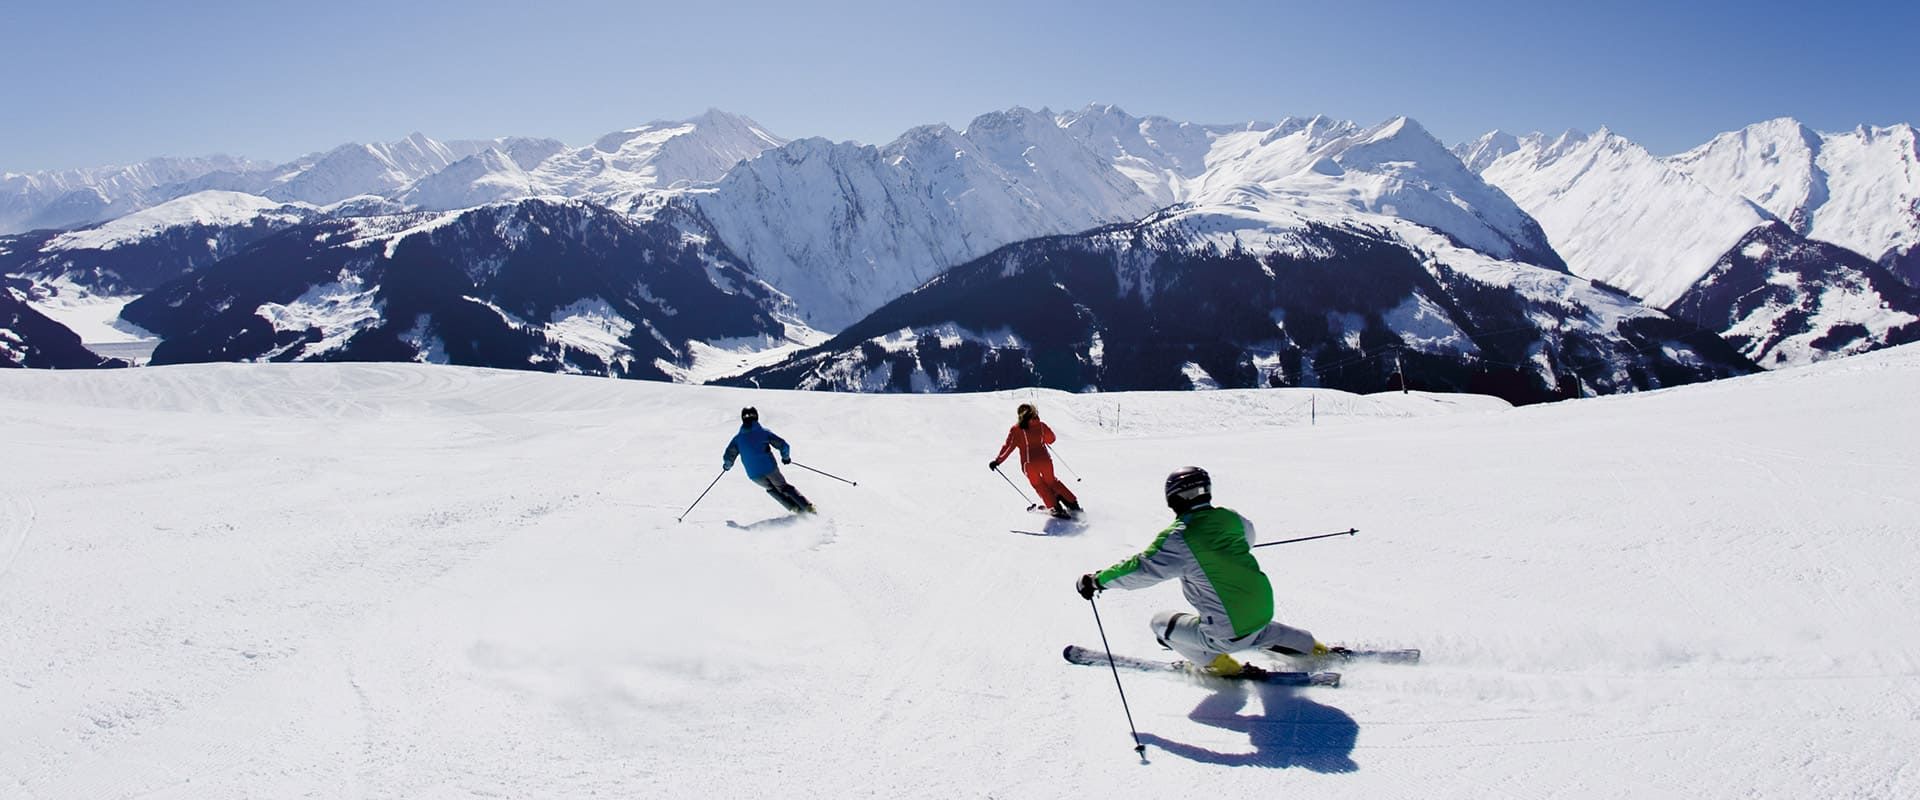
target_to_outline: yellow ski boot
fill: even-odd
[[[1217,676],[1234,676],[1240,674],[1246,668],[1243,664],[1227,654],[1219,654],[1201,670],[1207,674]]]

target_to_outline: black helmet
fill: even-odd
[[[1178,514],[1183,514],[1197,507],[1211,504],[1211,478],[1204,469],[1193,465],[1175,470],[1166,479],[1164,486],[1165,499],[1169,507]]]
[[[757,409],[753,407],[746,407],[741,410],[741,421],[743,425],[748,425],[757,422],[759,415]]]

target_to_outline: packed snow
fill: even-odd
[[[1910,623],[1920,552],[1911,524],[1919,508],[1920,348],[1904,347],[1802,368],[1658,392],[1513,409],[1488,398],[1289,390],[1073,395],[1027,391],[949,396],[784,393],[400,364],[194,365],[91,374],[11,370],[0,377],[0,720],[0,794],[10,798],[378,796],[1169,796],[1540,797],[1910,797],[1920,793],[1920,635]],[[1191,462],[1214,471],[1218,501],[1251,517],[1267,540],[1358,527],[1359,535],[1260,550],[1284,619],[1326,640],[1424,648],[1420,666],[1347,665],[1341,689],[1256,688],[1134,672],[1121,675],[1147,754],[1136,759],[1110,672],[1062,662],[1064,644],[1101,645],[1073,578],[1138,550],[1168,521],[1158,487],[1168,469]],[[1053,537],[1009,534],[1044,522],[985,468],[1021,401],[1037,401],[1091,524]],[[745,404],[795,446],[788,476],[822,508],[818,517],[790,518],[738,473],[719,474],[720,454]],[[1096,607],[1117,653],[1161,657],[1145,622],[1155,610],[1183,607],[1177,587],[1102,594]]]

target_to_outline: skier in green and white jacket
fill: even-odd
[[[1178,517],[1144,551],[1101,571],[1081,576],[1075,588],[1087,600],[1105,588],[1139,589],[1175,577],[1180,578],[1184,595],[1197,613],[1162,611],[1150,622],[1156,639],[1202,670],[1217,675],[1238,675],[1245,667],[1229,654],[1258,648],[1289,656],[1326,655],[1329,651],[1308,632],[1273,621],[1274,606],[1272,585],[1249,550],[1257,537],[1252,523],[1235,511],[1212,506],[1210,476],[1200,467],[1183,467],[1169,475],[1164,485],[1166,502]]]

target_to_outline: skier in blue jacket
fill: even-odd
[[[730,470],[737,456],[745,468],[747,476],[790,511],[812,513],[816,508],[785,479],[772,457],[772,449],[777,448],[780,452],[780,463],[791,463],[790,448],[787,442],[759,424],[759,416],[756,408],[748,407],[741,410],[741,428],[726,448],[723,459],[723,471]]]

